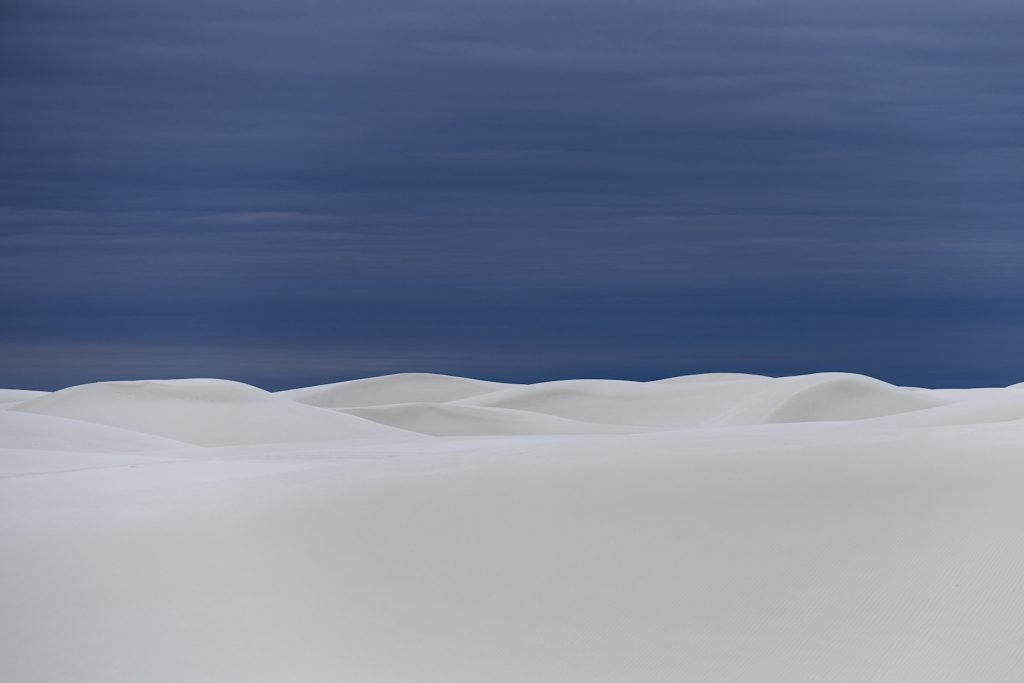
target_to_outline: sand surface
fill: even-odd
[[[1024,386],[950,391],[897,387],[864,376],[835,373],[780,378],[724,373],[647,382],[580,380],[514,385],[427,374],[396,375],[272,393],[236,382],[209,379],[98,383],[53,392],[0,392],[0,681],[51,682],[635,682],[1018,682],[1024,680]]]

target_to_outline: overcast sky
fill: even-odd
[[[782,374],[831,370],[865,372],[896,383],[956,386],[1024,382],[1024,4],[1018,0],[433,0],[7,0],[0,11],[0,315],[0,386],[49,389],[92,380],[215,375],[278,388],[398,371],[432,371],[516,381],[588,376],[647,379],[705,370]]]

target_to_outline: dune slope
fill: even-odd
[[[167,438],[92,422],[12,410],[0,411],[0,448],[45,449],[56,450],[109,452],[159,450],[188,447],[187,443]]]
[[[640,428],[573,420],[534,412],[501,408],[429,403],[405,403],[400,404],[347,409],[343,412],[387,425],[434,436],[458,436],[570,434],[617,434],[644,431]]]
[[[278,396],[314,406],[336,409],[413,402],[447,402],[484,394],[513,385],[459,377],[425,373],[404,373],[392,375],[354,380],[277,392]]]
[[[106,382],[76,386],[24,402],[10,410],[14,411],[69,418],[117,427],[204,446],[215,446],[252,443],[307,441],[336,439],[401,437],[410,433],[356,417],[324,410],[277,398],[262,389],[227,380],[196,379],[152,381]]]
[[[951,400],[898,387],[867,377],[843,373],[821,373],[811,375],[781,378],[751,377],[709,382],[640,383],[605,380],[575,380],[551,382],[507,389],[461,400],[456,404],[507,408],[536,412],[582,421],[670,428],[859,419],[935,407]]]

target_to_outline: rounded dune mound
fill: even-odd
[[[686,383],[678,385],[617,380],[563,380],[518,387],[460,401],[458,404],[532,411],[585,422],[665,428],[676,428],[706,425],[752,392],[757,391],[760,383],[773,381],[766,379],[747,382],[728,382]]]
[[[336,409],[418,402],[441,403],[468,398],[519,385],[514,385],[454,376],[426,373],[401,373],[276,392],[278,396],[318,407]]]
[[[861,420],[922,410],[948,404],[950,400],[934,396],[925,391],[914,391],[865,376],[847,373],[817,373],[809,375],[779,378],[738,406],[725,420],[725,424],[759,424]]]
[[[122,428],[205,446],[412,436],[407,432],[359,418],[276,398],[270,392],[238,382],[213,379],[184,379],[111,382],[105,382],[76,386],[21,403],[13,411],[68,418]]]
[[[918,411],[886,416],[870,420],[872,427],[899,428],[933,427],[978,424],[1024,420],[1024,392],[1011,389],[995,389],[990,392],[978,393],[976,398],[965,399],[961,398],[949,404]],[[945,389],[935,392],[945,396]]]
[[[921,391],[927,391],[930,395],[954,401],[971,401],[979,399],[1003,397],[1013,393],[1010,387],[999,387],[991,388],[985,387],[983,388],[965,388],[943,389],[914,389]]]
[[[428,403],[406,403],[391,405],[348,409],[343,412],[388,425],[432,436],[552,435],[559,434],[614,434],[635,433],[641,429],[624,426],[584,422],[533,412],[501,408]]]
[[[608,380],[571,380],[545,383],[510,389],[456,402],[460,404],[533,411],[586,422],[655,427],[666,429],[813,421],[857,420],[945,405],[949,400],[905,389],[863,376],[843,373],[822,373],[814,375],[781,378],[753,377],[724,381],[665,383],[642,383]]]
[[[764,379],[768,379],[768,376],[746,373],[702,373],[698,374],[677,376],[653,381],[652,384],[666,384],[673,385],[697,383],[719,382]]]
[[[49,392],[40,391],[11,389],[0,389],[0,404],[11,404],[24,401],[41,396],[45,395]]]
[[[187,447],[191,444],[167,438],[91,422],[12,410],[0,411],[0,448],[40,450],[57,450],[99,452],[115,452],[153,450],[163,450]]]

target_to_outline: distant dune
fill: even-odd
[[[424,403],[404,403],[399,404],[346,409],[344,412],[381,423],[417,432],[438,436],[531,435],[556,434],[618,434],[639,432],[645,429],[567,419],[531,411],[452,404]]]
[[[422,373],[407,373],[348,381],[278,392],[279,396],[311,405],[327,408],[346,408],[412,402],[446,402],[475,396],[516,385],[505,384],[452,376]]]
[[[333,439],[374,438],[401,436],[403,432],[360,418],[321,410],[290,401],[275,398],[273,394],[242,383],[212,379],[107,382],[77,386],[25,401],[10,410],[87,421],[205,446],[277,442],[313,441]]]
[[[0,448],[13,448],[111,452],[151,450],[186,447],[186,443],[138,431],[49,415],[40,415],[22,410],[0,411]]]
[[[685,375],[667,378],[653,382],[656,384],[691,384],[742,380],[751,379],[765,379],[767,376],[745,373],[701,373],[703,374]]]
[[[583,379],[516,385],[429,374],[402,374],[271,393],[236,381],[201,379],[94,383],[50,393],[0,390],[0,625],[0,680],[21,683],[136,683],[141,681],[558,683],[808,681],[915,683],[1024,680],[1024,596],[1019,573],[1024,561],[1024,386],[950,390],[900,387],[859,375],[831,372],[783,378],[718,372],[649,382]]]
[[[943,404],[949,400],[893,386],[867,377],[842,373],[823,373],[798,377],[772,378],[753,376],[729,376],[725,379],[686,381],[676,378],[671,382],[640,383],[603,380],[574,380],[543,383],[497,391],[458,401],[462,405],[499,407],[538,412],[582,421],[667,428],[859,419],[923,409]]]

